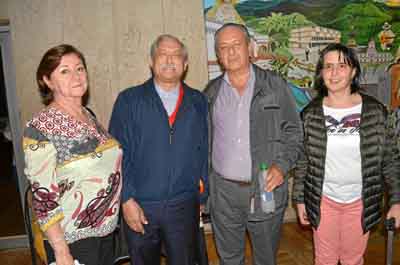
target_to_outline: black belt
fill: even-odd
[[[229,179],[222,177],[222,179],[228,182],[234,183],[240,186],[250,186],[252,184],[251,181],[252,180],[246,181],[235,180]]]

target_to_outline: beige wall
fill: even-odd
[[[6,19],[8,16],[8,1],[10,0],[5,0],[3,1],[4,0],[0,1],[0,20],[2,19]]]
[[[202,89],[207,81],[207,69],[202,0],[117,0],[91,0],[79,1],[57,0],[0,0],[0,18],[7,16],[10,20],[14,53],[14,61],[16,68],[17,88],[23,121],[29,119],[31,115],[42,107],[36,88],[35,77],[35,71],[41,57],[47,49],[61,43],[69,43],[78,47],[84,54],[88,63],[91,91],[91,98],[90,105],[94,110],[103,124],[107,126],[113,103],[119,91],[129,86],[135,85],[147,79],[150,75],[148,64],[149,45],[160,33],[170,33],[182,39],[189,49],[189,70],[186,80],[189,85]]]

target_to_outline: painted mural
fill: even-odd
[[[208,59],[209,79],[215,78],[221,73],[214,50],[214,32],[225,23],[230,22],[240,23],[246,25],[252,37],[252,42],[254,46],[253,62],[265,69],[270,69],[278,72],[287,79],[296,99],[298,110],[305,106],[316,92],[312,90],[314,70],[319,53],[327,44],[340,42],[355,49],[357,53],[362,66],[362,86],[370,93],[392,108],[400,106],[400,0],[355,0],[351,1],[337,0],[204,0],[204,9],[208,50]]]

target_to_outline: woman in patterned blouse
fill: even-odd
[[[39,224],[46,238],[45,247],[49,264],[54,261],[59,265],[72,265],[75,259],[86,265],[113,264],[113,241],[111,235],[117,224],[118,220],[121,186],[122,181],[120,171],[122,151],[117,141],[111,137],[95,117],[86,110],[83,104],[88,94],[88,77],[86,63],[82,53],[73,46],[64,44],[52,48],[44,54],[37,71],[37,82],[43,103],[47,105],[28,122],[24,134],[25,172],[31,184],[33,197],[32,207]]]

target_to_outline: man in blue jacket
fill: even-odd
[[[160,264],[160,245],[164,244],[169,265],[193,265],[199,224],[199,205],[204,203],[208,194],[208,181],[207,176],[208,160],[207,102],[205,96],[183,83],[182,78],[187,67],[187,49],[181,41],[173,36],[165,34],[158,37],[151,47],[151,67],[153,76],[143,84],[126,89],[120,93],[115,103],[110,123],[110,133],[117,138],[123,148],[123,169],[122,208],[126,226],[128,247],[132,263],[136,265]],[[206,191],[199,195],[199,180],[203,181]]]

